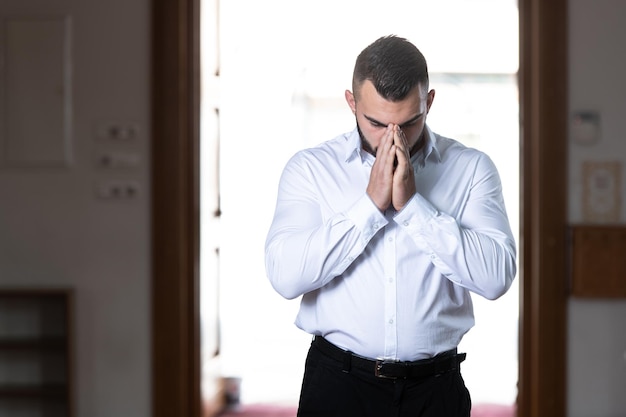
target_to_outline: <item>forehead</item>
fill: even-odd
[[[409,93],[405,99],[393,102],[385,99],[379,95],[371,81],[365,80],[361,85],[355,98],[358,111],[367,116],[385,124],[393,123],[396,124],[401,124],[415,116],[426,111],[427,95],[423,93],[423,90],[419,84]]]

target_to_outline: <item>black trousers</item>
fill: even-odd
[[[307,356],[297,417],[470,417],[471,401],[469,393],[458,369],[441,374],[417,379],[388,379],[380,378],[361,369],[353,368],[348,372],[342,371],[342,363],[322,353],[316,346],[312,345]]]

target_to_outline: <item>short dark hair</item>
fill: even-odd
[[[352,85],[353,91],[356,96],[362,83],[368,79],[372,82],[377,92],[385,99],[391,101],[399,101],[405,98],[414,87],[421,83],[423,88],[428,89],[429,79],[427,65],[425,58],[418,48],[406,39],[395,35],[388,35],[378,39],[365,48],[357,57],[354,69]]]

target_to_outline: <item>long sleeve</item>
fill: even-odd
[[[431,261],[442,274],[456,284],[489,299],[498,298],[508,290],[516,274],[516,247],[510,228],[503,200],[500,179],[496,169],[491,160],[484,155],[465,166],[468,193],[462,210],[457,218],[439,210],[418,193],[406,208],[393,219],[405,229],[419,247],[429,254]]]
[[[267,275],[275,290],[284,297],[291,299],[322,287],[339,275],[360,255],[376,232],[386,225],[387,221],[367,196],[363,187],[362,191],[352,194],[346,193],[346,209],[323,216],[322,204],[328,205],[321,192],[325,187],[323,183],[326,179],[324,175],[314,175],[307,168],[306,160],[299,155],[289,161],[281,177],[275,213],[266,241],[265,254]],[[332,194],[332,188],[328,186],[327,193]],[[331,173],[327,178],[333,178]]]

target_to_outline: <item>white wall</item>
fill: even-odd
[[[570,115],[580,110],[596,112],[600,118],[600,133],[597,143],[582,145],[574,141],[574,130],[570,129],[569,162],[569,221],[574,224],[586,222],[583,213],[583,184],[582,161],[614,161],[622,164],[621,185],[617,187],[622,199],[621,207],[617,211],[617,221],[621,224],[626,223],[626,127],[624,120],[626,105],[626,50],[623,43],[626,38],[626,2],[618,0],[569,0],[569,93]],[[621,417],[626,415],[626,328],[623,321],[626,316],[626,300],[584,299],[572,298],[569,303],[568,400],[568,416],[573,417]]]
[[[77,417],[150,416],[150,286],[149,145],[149,0],[3,0],[0,4],[0,24],[6,24],[7,19],[34,19],[66,16],[70,18],[71,82],[71,160],[66,166],[48,167],[43,164],[16,167],[6,162],[6,154],[0,153],[0,230],[0,287],[69,287],[75,289],[75,390]],[[138,195],[127,200],[98,198],[97,189],[103,182],[119,179],[138,187]],[[126,141],[98,138],[99,128],[111,122],[122,124],[131,123],[138,128],[136,138]],[[97,157],[108,151],[140,159],[134,168],[105,169],[97,165]],[[0,31],[0,96],[7,88],[4,33]],[[6,146],[6,130],[0,132],[0,149]],[[8,109],[0,107],[0,127]],[[43,134],[39,141],[47,142]]]

